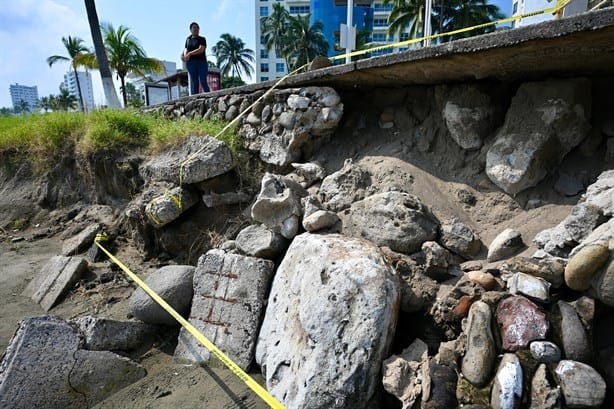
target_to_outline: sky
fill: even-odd
[[[50,56],[67,54],[61,38],[69,35],[82,38],[87,46],[93,48],[85,7],[83,0],[2,0],[0,6],[0,107],[12,107],[9,89],[10,84],[37,86],[39,97],[57,94],[64,75],[70,68],[68,63],[58,62],[51,69],[45,61]],[[177,63],[177,67],[181,68],[180,54],[189,31],[189,22],[196,21],[201,26],[200,34],[206,36],[208,43],[208,53],[224,32],[242,39],[248,48],[255,50],[255,1],[249,0],[96,0],[98,17],[101,23],[108,22],[116,26],[125,25],[140,42],[148,56]],[[93,71],[94,100],[96,104],[104,104],[104,96],[98,71]],[[512,0],[493,0],[490,2],[500,6],[509,16]],[[254,79],[243,78],[249,83]]]
[[[83,0],[1,0],[0,5],[0,107],[12,107],[9,89],[10,84],[37,86],[39,97],[59,93],[59,86],[70,67],[69,62],[58,62],[50,68],[45,60],[51,55],[68,55],[60,38],[70,35],[82,38],[87,46],[93,48],[85,7]],[[201,35],[207,37],[209,53],[222,34],[227,33],[242,39],[248,48],[255,49],[254,0],[96,0],[97,13],[101,23],[108,22],[117,27],[121,25],[127,26],[132,34],[138,39],[148,56],[177,63],[177,67],[181,68],[180,54],[189,31],[190,22],[195,21],[199,23]],[[93,71],[94,98],[97,105],[105,102],[98,71]],[[214,62],[216,57],[208,57]],[[114,75],[114,83],[119,83]]]

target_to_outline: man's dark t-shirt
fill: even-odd
[[[206,39],[201,36],[194,38],[190,35],[186,40],[185,47],[189,52],[198,49],[201,44],[206,48]],[[190,59],[193,60],[206,60],[206,54],[204,51],[203,53],[191,56]]]

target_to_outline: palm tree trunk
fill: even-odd
[[[122,96],[123,100],[124,108],[127,107],[127,95],[125,85],[125,78],[124,76],[120,76],[121,88]]]
[[[85,112],[85,108],[82,95],[78,73],[75,67],[73,67],[73,69],[75,76],[77,84],[78,92],[79,96],[79,100],[82,113],[83,112]]]
[[[95,0],[84,0],[88,18],[88,20],[100,71],[103,88],[108,106],[117,109],[122,109],[113,83],[112,75],[110,70],[107,56],[105,50],[95,5]]]

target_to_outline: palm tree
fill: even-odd
[[[127,104],[127,97],[125,85],[125,78],[127,74],[135,74],[139,76],[145,76],[146,73],[164,73],[164,66],[159,60],[147,57],[137,38],[132,35],[127,27],[120,25],[116,30],[112,24],[104,24],[103,29],[104,39],[110,67],[115,70],[120,80],[123,100],[125,107]]]
[[[77,68],[80,66],[85,66],[87,65],[86,61],[92,57],[90,50],[83,44],[83,40],[81,38],[68,36],[69,37],[62,37],[62,41],[68,53],[68,57],[58,55],[54,55],[47,58],[47,62],[50,67],[58,61],[63,61],[70,62],[72,68],[76,79],[81,110],[84,111],[85,107],[83,102],[82,93]]]
[[[1,108],[0,109],[0,116],[8,116],[12,115],[14,111],[7,107],[3,107]]]
[[[312,61],[315,57],[328,54],[329,45],[322,31],[324,27],[322,21],[316,21],[313,25],[309,26],[310,14],[302,16],[290,17],[290,23],[288,27],[287,42],[283,52],[292,63],[293,68],[299,67]]]
[[[17,101],[17,102],[14,107],[14,110],[16,114],[21,114],[29,112],[30,108],[30,104],[26,101],[22,99],[22,100]]]
[[[409,27],[409,33],[411,38],[418,38],[418,34],[422,32],[424,8],[425,8],[425,0],[383,0],[383,4],[386,5],[392,3],[393,7],[389,16],[389,27],[388,32],[390,36],[396,33],[400,34],[405,31],[406,27]]]
[[[273,3],[273,11],[270,16],[264,17],[260,19],[261,28],[261,32],[268,50],[274,50],[277,56],[283,56],[283,51],[286,47],[288,43],[288,25],[289,27],[291,17],[287,9],[281,3]],[[288,66],[288,62],[286,58],[286,63]]]
[[[50,96],[44,96],[39,99],[39,107],[45,111],[43,112],[47,112],[50,108],[51,110],[51,105]]]
[[[95,4],[95,0],[84,0],[90,28],[96,55],[97,64],[101,77],[103,88],[108,106],[119,110],[121,107],[113,82],[112,75],[110,70],[107,56],[103,41]]]
[[[443,32],[447,32],[478,25],[498,20],[504,18],[498,6],[494,5],[488,4],[487,0],[447,0],[446,7],[440,7],[437,11],[440,15],[435,17],[443,22],[442,27]],[[460,33],[450,36],[449,40],[463,38],[494,31],[496,26],[491,25],[469,31]]]
[[[250,79],[254,68],[249,64],[254,62],[254,51],[245,47],[245,43],[239,38],[226,33],[221,35],[221,40],[216,43],[212,50],[216,57],[219,68],[220,67],[222,76],[228,76],[231,71],[231,77],[240,77],[243,71]]]
[[[76,97],[69,92],[66,88],[60,86],[60,94],[55,97],[55,103],[58,109],[63,111],[67,111],[71,109],[77,109],[77,101]]]

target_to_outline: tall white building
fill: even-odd
[[[285,59],[280,55],[276,55],[275,50],[267,50],[261,31],[260,21],[264,17],[270,16],[273,12],[273,4],[282,4],[289,12],[292,16],[301,15],[305,15],[310,13],[310,0],[255,0],[256,44],[256,80],[259,82],[270,80],[282,77],[287,73],[287,69]]]
[[[22,100],[28,103],[28,108],[29,112],[33,112],[38,105],[38,93],[37,86],[29,86],[21,85],[16,83],[9,86],[13,108],[17,107]]]
[[[91,75],[89,71],[77,71],[81,93],[86,112],[89,112],[93,110],[95,105],[94,102],[92,79]],[[66,88],[76,99],[78,104],[80,105],[79,90],[76,79],[75,71],[70,70],[64,76],[64,80],[60,87]]]

